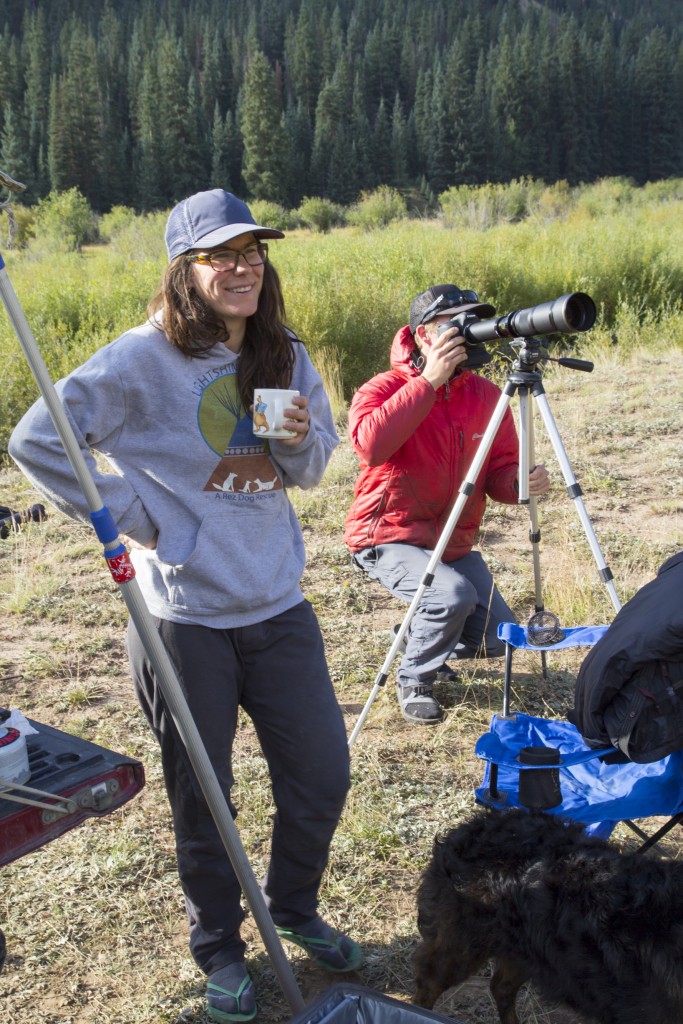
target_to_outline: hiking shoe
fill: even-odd
[[[454,683],[458,682],[458,675],[447,663],[443,663],[437,672],[436,678],[441,682]]]
[[[207,987],[207,995],[208,1015],[211,1020],[224,1024],[231,1021],[240,1024],[253,1020],[256,1016],[256,1004],[254,987],[243,962],[235,962],[218,970],[209,976]]]
[[[410,723],[421,725],[431,725],[436,724],[442,720],[444,715],[443,710],[433,694],[431,684],[402,686],[399,682],[397,686],[397,691],[399,702],[404,719]]]
[[[328,971],[340,973],[356,970],[362,962],[362,951],[359,945],[346,935],[326,924],[319,916],[311,921],[297,927],[297,931],[276,926],[276,932],[280,937],[301,947],[316,964]]]

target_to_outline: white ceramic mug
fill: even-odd
[[[284,424],[286,419],[285,410],[294,407],[293,398],[299,396],[299,390],[256,388],[254,392],[253,413],[253,431],[256,436],[274,438],[290,438],[296,436],[296,432],[285,429]]]

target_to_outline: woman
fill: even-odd
[[[169,263],[159,292],[148,308],[149,320],[103,348],[58,385],[104,504],[129,542],[141,590],[171,658],[190,709],[227,799],[234,780],[230,764],[239,706],[252,718],[270,769],[275,811],[270,862],[262,889],[279,934],[303,947],[319,965],[333,971],[354,970],[362,960],[358,944],[328,926],[317,914],[317,892],[349,784],[348,748],[342,716],[330,682],[318,623],[299,586],[305,558],[301,531],[285,487],[317,485],[338,441],[327,397],[303,345],[286,327],[282,292],[263,239],[283,237],[282,232],[256,225],[247,206],[228,192],[213,190],[192,195],[172,209],[165,232]],[[239,884],[160,692],[155,675],[133,623],[128,624],[128,652],[137,698],[160,744],[165,781],[173,814],[179,873],[187,907],[192,955],[208,977],[209,1015],[216,1021],[248,1021],[256,1015],[255,993],[245,967]],[[11,437],[10,452],[30,480],[66,514],[88,520],[90,515],[41,399],[24,417]],[[293,436],[270,441],[254,436],[250,411],[256,387],[298,389],[286,426]],[[106,457],[114,472],[98,472],[91,449]]]

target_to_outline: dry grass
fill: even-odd
[[[131,695],[123,647],[125,609],[89,529],[56,515],[0,543],[0,703],[19,707],[30,717],[142,759],[148,776],[145,790],[125,808],[97,822],[89,822],[3,870],[0,918],[10,952],[2,980],[7,1020],[29,1024],[203,1024],[203,979],[189,956],[183,906],[175,875],[172,833],[156,748]],[[481,772],[472,747],[501,701],[502,664],[494,661],[464,672],[458,684],[439,690],[449,714],[439,727],[423,731],[402,722],[390,683],[378,696],[352,750],[353,785],[321,893],[325,916],[363,941],[367,959],[354,981],[405,1000],[411,993],[411,953],[416,939],[414,891],[434,834],[469,814]],[[648,580],[665,557],[683,546],[683,456],[679,438],[683,414],[683,353],[640,354],[625,365],[603,356],[590,377],[566,370],[547,373],[546,392],[572,467],[583,488],[586,507],[623,602]],[[406,611],[352,568],[340,536],[355,474],[355,460],[345,441],[336,452],[322,487],[294,495],[310,551],[304,586],[322,622],[334,682],[351,732],[389,648],[389,629]],[[614,612],[541,425],[536,454],[551,470],[555,488],[540,502],[541,552],[545,604],[566,626],[610,620]],[[523,621],[532,612],[534,595],[526,512],[498,505],[488,513],[480,544],[503,590]],[[266,769],[249,722],[243,719],[236,748],[238,828],[257,877],[264,867],[272,808]],[[517,655],[514,698],[521,710],[559,717],[570,703],[580,654],[549,658],[549,681],[542,683],[538,656]],[[277,1024],[291,1016],[252,920],[248,917],[249,965],[257,983],[261,1024]],[[496,1024],[484,978],[477,978],[445,995],[439,1008],[467,1024]],[[0,469],[0,501],[17,508],[37,500],[15,469]],[[331,982],[289,947],[294,974],[307,1001]],[[522,1015],[535,1024],[558,1024],[576,1019],[543,1004],[530,991]]]

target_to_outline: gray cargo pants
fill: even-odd
[[[442,664],[449,659],[470,659],[478,656],[495,657],[504,655],[504,644],[497,639],[497,626],[504,621],[515,622],[516,618],[500,594],[480,553],[473,550],[462,558],[447,563],[440,562],[435,571],[433,584],[426,589],[411,621],[405,654],[399,666],[397,675],[400,685],[432,684]],[[428,549],[401,543],[390,543],[368,548],[353,555],[359,566],[401,600],[411,603],[423,578],[433,552]]]

